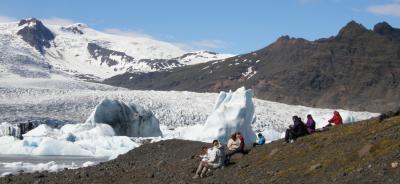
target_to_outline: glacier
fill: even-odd
[[[2,127],[13,126],[17,123],[22,123],[37,120],[39,126],[23,134],[24,141],[11,136],[0,136],[0,154],[7,155],[17,154],[22,155],[69,155],[114,158],[151,140],[150,142],[174,138],[179,139],[209,141],[216,138],[224,142],[231,132],[240,131],[245,135],[247,142],[255,141],[254,134],[262,131],[268,142],[281,138],[283,132],[292,122],[291,118],[294,114],[305,118],[307,114],[312,114],[317,123],[317,127],[324,126],[332,115],[333,110],[290,105],[253,98],[251,91],[240,88],[234,92],[210,93],[198,93],[182,91],[147,91],[131,90],[94,83],[74,80],[64,76],[54,75],[51,79],[41,78],[23,78],[13,75],[8,76],[4,75],[0,78],[0,123],[0,132],[6,131]],[[104,104],[111,104],[115,117],[120,116],[117,109],[136,114],[146,114],[144,109],[150,109],[155,119],[159,122],[149,127],[157,127],[163,135],[155,137],[135,137],[119,136],[117,131],[103,120],[95,118],[97,112],[101,114],[104,109],[99,108],[104,101],[110,101]],[[346,124],[380,115],[378,113],[364,112],[357,112],[338,109]],[[130,104],[138,104],[140,101],[140,107]],[[137,121],[134,117],[130,120]]]
[[[113,100],[106,98],[101,101],[95,108],[95,109],[90,116],[85,122],[93,125],[101,123],[109,124],[114,130],[117,135],[133,137],[157,137],[162,135],[159,125],[159,120],[155,117],[151,111],[145,109],[141,106],[133,103],[128,105],[121,101]]]

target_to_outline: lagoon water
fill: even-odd
[[[65,168],[73,169],[87,165],[92,165],[107,161],[109,159],[106,157],[95,157],[73,156],[41,156],[19,155],[0,155],[0,175],[5,173],[9,173],[16,174],[22,171],[25,172],[30,172],[47,170],[56,171],[62,170]]]

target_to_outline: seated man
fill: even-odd
[[[285,140],[287,143],[295,141],[297,138],[303,136],[307,134],[307,130],[305,125],[303,121],[297,116],[293,116],[293,126],[290,126],[289,129],[286,130],[285,136]]]
[[[253,142],[253,147],[258,146],[256,145],[261,145],[265,144],[265,137],[260,133],[256,136],[258,137],[258,141],[254,143]]]
[[[213,142],[212,141],[213,147],[208,150],[207,155],[208,156],[203,157],[199,165],[195,175],[193,178],[194,179],[201,177],[201,178],[204,177],[204,176],[208,170],[209,169],[216,169],[222,167],[224,162],[224,157],[223,148],[221,144],[220,144],[218,140],[215,140]]]

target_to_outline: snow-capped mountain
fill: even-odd
[[[220,54],[204,51],[187,53],[175,45],[166,42],[144,37],[131,37],[104,33],[93,29],[84,24],[79,23],[68,26],[52,25],[45,25],[39,20],[31,18],[12,23],[4,23],[0,24],[0,37],[1,69],[10,71],[19,75],[44,76],[50,71],[61,71],[72,75],[99,78],[104,78],[127,72],[145,72],[165,70],[191,64],[203,63],[211,60],[222,59],[232,56],[227,54]],[[18,67],[14,66],[18,62]]]

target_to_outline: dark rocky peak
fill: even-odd
[[[391,25],[384,21],[379,23],[378,23],[375,25],[373,31],[374,29],[374,32],[382,34],[385,34],[386,32],[390,32],[394,30],[394,29]]]
[[[275,42],[268,46],[267,47],[267,48],[272,49],[280,48],[289,46],[300,45],[310,42],[305,39],[301,38],[297,38],[291,37],[287,35],[286,35],[278,38]]]
[[[95,43],[88,43],[88,44],[87,48],[92,58],[97,59],[95,60],[99,59],[101,63],[100,64],[102,65],[104,63],[111,67],[112,66],[116,65],[120,62],[127,62],[125,63],[133,62],[135,59],[132,57],[128,55],[123,52],[116,51],[101,47]],[[117,57],[121,58],[121,61],[116,61],[118,60],[113,59],[113,57]]]
[[[381,22],[375,25],[373,30],[374,32],[386,37],[391,40],[400,41],[400,29],[394,28],[389,24],[386,22]]]
[[[366,32],[368,32],[368,28],[367,30],[363,25],[358,23],[353,20],[352,20],[343,27],[339,32],[337,36],[339,38],[351,38],[362,34]]]
[[[54,39],[55,35],[45,26],[44,26],[42,22],[34,18],[29,18],[31,19],[25,19],[20,21],[18,25],[18,26],[22,28],[16,33],[21,36],[23,40],[33,47],[37,49],[40,53],[44,54],[44,48],[48,48],[51,46],[50,41]]]
[[[69,32],[71,32],[75,34],[82,34],[80,35],[84,34],[84,31],[82,31],[86,28],[87,28],[89,27],[85,24],[81,23],[77,23],[66,27],[64,27],[60,28],[64,31]]]

